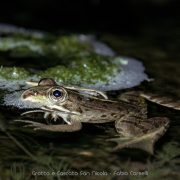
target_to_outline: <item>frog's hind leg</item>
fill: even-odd
[[[140,117],[143,119],[147,119],[147,105],[146,100],[142,97],[140,96],[140,92],[130,91],[128,92],[122,93],[122,94],[118,96],[118,98],[121,102],[122,101],[126,102],[132,105],[134,105],[135,108],[133,109],[136,109],[138,114],[139,114],[139,118]]]
[[[118,99],[124,101],[125,101],[138,106],[141,105],[143,105],[143,101],[145,104],[145,100],[147,100],[149,101],[160,105],[163,106],[177,110],[180,110],[180,100],[176,100],[171,97],[168,97],[156,94],[144,92],[138,91],[139,92],[134,91],[130,91],[125,93],[124,93],[119,96]]]
[[[58,125],[46,124],[41,123],[33,121],[27,120],[15,120],[13,121],[26,123],[28,124],[23,127],[32,127],[34,131],[35,130],[42,130],[46,131],[59,132],[71,132],[80,130],[82,127],[82,126],[81,122],[77,121],[71,121],[71,125],[67,124]]]
[[[138,148],[146,151],[152,154],[153,154],[155,142],[165,133],[167,129],[169,124],[169,120],[167,118],[163,117],[156,117],[145,120],[140,119],[136,117],[123,116],[120,120],[116,120],[115,124],[117,131],[120,135],[119,137],[111,139],[109,140],[117,143],[117,146],[113,149],[116,150],[124,148]]]
[[[142,97],[141,96],[140,92],[132,91],[128,91],[130,92],[126,92],[119,95],[118,98],[119,100],[123,101],[136,105],[141,106],[145,106],[146,104],[144,98]]]
[[[168,97],[167,97],[155,94],[149,93],[147,93],[141,92],[140,95],[142,97],[149,101],[150,101],[163,106],[177,110],[180,110],[180,101],[178,100],[179,101],[172,99],[174,98]]]

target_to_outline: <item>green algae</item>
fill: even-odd
[[[13,67],[1,67],[0,78],[10,80],[14,80],[25,79],[33,77],[37,75],[40,78],[47,77],[51,77],[59,82],[75,84],[88,83],[106,82],[111,75],[115,73],[117,69],[115,63],[114,59],[112,57],[99,55],[93,52],[93,49],[89,43],[82,42],[79,40],[79,36],[75,35],[51,36],[44,36],[46,37],[41,39],[33,37],[18,34],[14,34],[0,38],[0,52],[4,53],[12,58],[21,58],[22,63],[27,60],[22,58],[34,58],[36,63],[33,67],[35,70],[37,66],[37,74],[32,74],[28,72],[25,68]],[[45,64],[44,72],[38,69],[40,64]]]
[[[80,42],[77,36],[73,35],[69,36],[61,36],[57,38],[53,44],[52,51],[54,51],[54,54],[58,54],[57,55],[62,58],[63,57],[67,59],[67,57],[71,57],[75,55],[82,56],[89,53],[92,49],[90,45],[88,43],[84,43]]]
[[[31,57],[35,56],[40,56],[44,55],[44,47],[42,42],[40,41],[29,39],[17,37],[5,37],[0,39],[0,51],[3,52],[9,52],[10,54],[10,56],[17,57],[26,57],[30,56]]]
[[[37,76],[40,80],[40,78],[49,77],[54,78],[57,82],[74,84],[89,83],[106,82],[110,76],[114,75],[117,69],[116,66],[115,60],[111,58],[108,58],[104,56],[94,54],[90,56],[81,57],[77,57],[72,60],[66,65],[58,65],[54,67],[48,68],[44,71],[37,71],[37,74],[33,74],[24,68],[18,67],[5,67],[1,66],[0,69],[0,77],[1,79],[12,80],[25,80],[28,78],[32,78]]]
[[[0,77],[1,79],[12,80],[23,80],[28,78],[30,74],[28,74],[30,73],[23,68],[15,67],[5,67],[1,66],[0,69]]]
[[[93,56],[87,56],[84,58],[77,59],[72,61],[67,65],[60,65],[46,69],[45,71],[38,71],[37,75],[39,79],[40,78],[47,77],[51,77],[53,78],[58,82],[74,84],[89,83],[96,83],[100,81],[102,82],[106,82],[111,75],[115,74],[117,67],[116,69],[116,64],[111,62],[111,60],[106,57],[104,57],[99,55],[95,55]],[[36,76],[36,74],[32,74],[23,68],[17,67],[5,67],[1,66],[0,69],[0,77],[1,79],[12,80],[25,80],[32,77],[32,78]]]
[[[113,63],[113,59],[109,58],[108,58],[104,56],[93,54],[93,55],[81,57],[77,57],[73,60],[66,66],[59,65],[48,69],[45,71],[40,73],[40,77],[51,77],[55,79],[55,80],[59,82],[75,84],[90,83],[96,83],[100,81],[102,82],[106,82],[111,75],[115,74],[117,68],[115,63]]]
[[[48,36],[43,39],[35,38],[35,37],[15,35],[11,36],[3,37],[0,38],[0,52],[9,52],[9,56],[18,57],[41,57],[43,56],[47,58],[52,60],[52,58],[60,58],[62,61],[62,58],[68,59],[69,56],[79,55],[80,56],[86,54],[87,54],[92,50],[91,46],[87,43],[80,42],[77,35],[64,36]]]

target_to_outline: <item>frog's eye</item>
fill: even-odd
[[[59,90],[54,90],[52,94],[53,94],[53,96],[57,98],[62,96],[62,92]]]
[[[61,103],[65,101],[67,98],[67,93],[65,89],[61,87],[52,87],[54,88],[50,88],[48,92],[48,96],[51,101],[56,102],[57,102],[57,101]]]

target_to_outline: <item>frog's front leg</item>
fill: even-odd
[[[120,137],[111,139],[109,140],[117,143],[117,145],[115,148],[115,150],[121,149],[126,147],[129,148],[138,148],[146,151],[152,154],[153,154],[155,142],[165,133],[168,127],[169,123],[169,122],[168,118],[162,117],[156,117],[144,120],[138,117],[126,115],[120,119],[115,122],[115,126],[117,131],[120,135]]]
[[[55,125],[49,124],[45,124],[33,121],[27,120],[16,120],[14,121],[26,123],[28,124],[24,126],[27,127],[33,127],[34,130],[43,130],[47,131],[62,132],[71,132],[80,130],[82,127],[82,125],[80,121],[72,120],[71,119],[71,124],[69,125],[70,124]]]

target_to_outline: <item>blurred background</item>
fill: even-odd
[[[179,10],[180,6],[180,2],[177,0],[134,0],[114,1],[92,0],[85,0],[87,1],[79,0],[74,1],[68,0],[52,0],[54,1],[47,0],[29,1],[19,0],[9,1],[11,0],[1,1],[0,10],[0,22],[15,24],[20,26],[24,26],[30,28],[34,28],[52,31],[59,29],[69,30],[74,31],[90,31],[109,32],[123,34],[133,35],[140,34],[142,28],[155,27],[164,26],[164,31],[168,31],[168,29],[179,25],[180,23],[179,19],[180,15]]]

